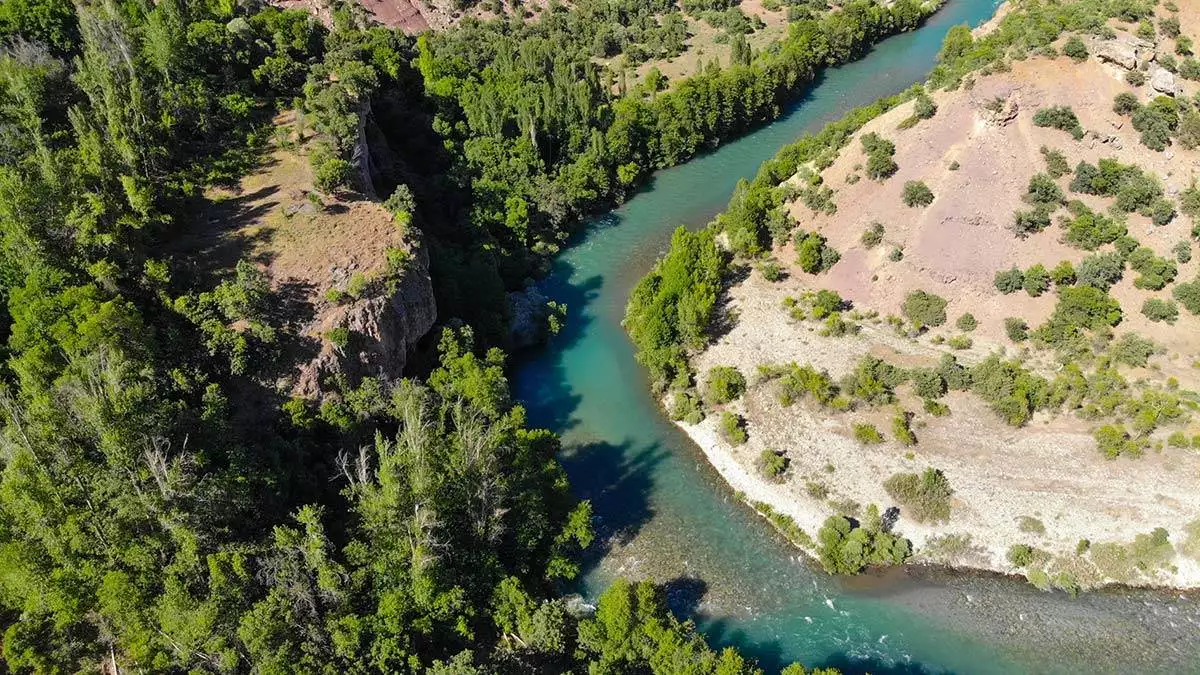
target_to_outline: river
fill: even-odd
[[[811,667],[836,666],[848,673],[1200,672],[1200,599],[1164,592],[1122,590],[1079,596],[1039,592],[1020,580],[913,567],[854,579],[835,579],[814,568],[735,498],[689,439],[666,419],[653,398],[620,323],[630,289],[664,251],[676,225],[701,226],[723,209],[738,179],[751,177],[780,147],[857,107],[921,81],[932,67],[943,37],[952,25],[981,23],[994,14],[998,0],[953,0],[919,30],[886,40],[860,61],[827,72],[781,120],[684,165],[658,173],[651,183],[623,206],[591,222],[558,259],[540,289],[569,307],[569,324],[545,349],[521,359],[512,376],[514,391],[529,412],[530,422],[562,434],[563,459],[576,493],[594,503],[598,536],[578,591],[594,599],[615,576],[650,577],[667,583],[672,609],[695,620],[713,646],[735,645],[772,673],[793,660]]]

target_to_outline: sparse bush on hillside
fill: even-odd
[[[1031,235],[1045,230],[1051,223],[1050,215],[1055,207],[1047,205],[1039,205],[1029,210],[1014,210],[1013,221],[1010,228],[1017,237],[1024,239]]]
[[[922,93],[914,98],[914,116],[920,119],[928,119],[933,117],[937,111],[937,107],[933,100],[927,95]]]
[[[860,443],[864,445],[873,445],[881,443],[885,440],[882,435],[875,426],[869,423],[853,423],[853,429],[854,437]]]
[[[794,240],[798,263],[803,271],[810,274],[816,274],[826,271],[840,260],[840,254],[834,249],[828,245],[825,237],[818,233],[801,231],[796,232]]]
[[[782,482],[789,467],[790,461],[784,453],[769,449],[764,449],[760,454],[757,464],[758,469],[764,477],[774,482]]]
[[[1175,279],[1177,272],[1176,262],[1157,256],[1152,249],[1143,246],[1135,250],[1129,255],[1128,260],[1130,267],[1140,275],[1133,281],[1136,288],[1154,290],[1160,290]]]
[[[1151,322],[1164,322],[1170,324],[1174,324],[1178,318],[1179,314],[1178,307],[1175,302],[1158,298],[1150,298],[1144,301],[1141,311]]]
[[[774,282],[781,281],[784,277],[784,272],[778,263],[769,261],[760,265],[759,270],[765,281]]]
[[[1115,207],[1119,212],[1127,213],[1149,209],[1163,194],[1162,186],[1156,177],[1143,171],[1135,165],[1125,165],[1112,158],[1102,158],[1096,166],[1082,161],[1076,166],[1075,174],[1069,186],[1072,191],[1101,196],[1116,197]]]
[[[1178,69],[1178,74],[1183,78],[1187,80],[1200,80],[1200,61],[1191,57],[1187,57],[1182,60]]]
[[[1141,104],[1136,95],[1130,92],[1121,92],[1114,98],[1113,111],[1121,116],[1129,115],[1140,108]]]
[[[1076,281],[1076,272],[1074,267],[1069,260],[1061,260],[1050,272],[1051,278],[1056,286],[1060,287],[1073,285]]]
[[[1026,567],[1032,563],[1034,558],[1034,549],[1030,546],[1026,544],[1016,544],[1010,547],[1006,555],[1009,562],[1016,568],[1022,568]]]
[[[742,373],[735,367],[729,366],[716,366],[708,372],[705,383],[705,394],[709,401],[715,404],[724,404],[737,399],[743,394],[746,388],[746,380]]]
[[[1178,263],[1184,264],[1190,261],[1192,257],[1191,243],[1186,240],[1181,240],[1172,248],[1172,252],[1175,258]]]
[[[867,249],[872,249],[883,241],[885,231],[884,224],[877,222],[873,222],[862,234],[860,240],[861,244]]]
[[[743,419],[739,415],[726,411],[721,414],[718,424],[718,429],[722,438],[733,445],[741,445],[747,442],[748,438]]]
[[[1059,178],[1072,172],[1064,155],[1059,151],[1041,145],[1040,151],[1043,156],[1047,169],[1047,173],[1053,178]]]
[[[918,330],[928,327],[935,327],[943,325],[946,321],[946,312],[947,300],[938,296],[919,289],[908,294],[902,306],[902,312]]]
[[[902,198],[904,204],[909,207],[921,207],[928,206],[934,200],[934,196],[932,192],[924,182],[920,181],[909,181],[905,183]]]
[[[1093,287],[1105,292],[1122,279],[1124,273],[1125,259],[1119,252],[1109,252],[1100,254],[1093,254],[1083,259],[1076,268],[1076,276],[1079,284]]]
[[[1032,266],[1025,272],[1022,287],[1030,297],[1037,297],[1049,289],[1050,285],[1050,274],[1042,264],[1039,263]]]
[[[1159,31],[1166,37],[1174,39],[1180,37],[1180,23],[1178,17],[1167,17],[1159,20]]]
[[[1149,358],[1156,352],[1157,348],[1153,342],[1134,333],[1126,333],[1112,343],[1109,348],[1110,353],[1116,362],[1135,367],[1144,367],[1147,363]]]
[[[1194,220],[1200,219],[1200,184],[1193,180],[1189,187],[1180,194],[1180,210]],[[1192,234],[1195,236],[1195,229]]]
[[[1003,270],[996,273],[994,277],[994,284],[997,290],[1006,295],[1017,291],[1023,288],[1024,280],[1024,273],[1014,265],[1010,270]]]
[[[1064,200],[1064,193],[1051,176],[1045,173],[1038,173],[1030,178],[1024,200],[1034,205],[1056,206]]]
[[[1082,40],[1077,36],[1073,35],[1068,39],[1063,48],[1063,53],[1077,62],[1081,62],[1087,59],[1088,53],[1086,46]]]
[[[1125,73],[1125,78],[1126,82],[1135,87],[1140,87],[1144,85],[1146,81],[1146,74],[1139,70],[1131,70]]]
[[[1132,114],[1132,127],[1141,133],[1140,140],[1146,147],[1158,151],[1162,151],[1170,144],[1173,131],[1177,128],[1179,120],[1179,111],[1178,104],[1173,98],[1165,96],[1158,96],[1149,103],[1134,110]],[[1160,65],[1167,66],[1161,60],[1171,55],[1163,55],[1160,59]]]
[[[894,174],[898,168],[893,158],[895,153],[895,145],[890,141],[881,137],[875,131],[861,136],[861,143],[867,156],[866,173],[870,178],[877,180],[883,180]]]
[[[1200,280],[1187,282],[1177,284],[1173,289],[1172,294],[1176,301],[1194,315],[1200,314]]]
[[[1127,228],[1124,223],[1105,214],[1093,212],[1080,202],[1072,202],[1070,207],[1075,217],[1065,222],[1066,231],[1064,235],[1065,242],[1083,250],[1093,251],[1105,244],[1111,243],[1127,233]]]
[[[1064,106],[1054,106],[1037,110],[1032,120],[1036,126],[1053,128],[1069,132],[1076,141],[1082,139],[1084,132],[1076,115],[1070,107]]]
[[[884,482],[885,491],[905,509],[908,515],[918,522],[944,522],[950,520],[951,510],[950,499],[954,492],[942,471],[929,467],[922,474],[908,473],[899,473],[892,476]]]
[[[958,329],[967,332],[974,331],[978,325],[977,319],[969,312],[963,314],[957,319],[955,324]]]
[[[892,433],[897,442],[904,446],[911,446],[916,445],[917,441],[916,437],[911,428],[911,422],[912,414],[902,410],[895,415],[892,420]]]
[[[1011,341],[1019,343],[1028,339],[1028,324],[1024,319],[1017,317],[1007,317],[1004,322],[1006,334]]]
[[[1107,424],[1098,428],[1093,432],[1093,436],[1099,450],[1109,459],[1114,459],[1123,455],[1135,457],[1142,455],[1142,446],[1132,438],[1122,424]]]

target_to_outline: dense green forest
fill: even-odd
[[[553,433],[528,428],[505,380],[503,293],[543,267],[582,215],[625,197],[655,168],[675,164],[776,115],[822,67],[858,56],[876,39],[917,25],[932,8],[905,0],[889,8],[854,0],[835,13],[799,13],[786,40],[759,54],[740,48],[737,64],[716,65],[671,87],[626,88],[593,57],[634,48],[668,54],[679,27],[653,17],[657,5],[615,1],[552,11],[541,21],[466,22],[460,29],[413,39],[366,22],[358,5],[336,5],[330,29],[305,13],[217,0],[9,0],[0,5],[0,296],[2,456],[0,479],[0,615],[5,671],[283,672],[758,672],[732,649],[717,653],[668,612],[660,587],[615,583],[591,616],[559,597],[592,539],[590,506],[572,498]],[[287,353],[275,345],[275,299],[261,272],[242,264],[212,289],[181,273],[171,248],[206,187],[232,184],[255,165],[278,110],[297,106],[323,140],[311,156],[321,189],[376,194],[428,237],[442,325],[421,380],[344,382],[341,394],[322,403],[283,398],[268,384]],[[362,138],[395,161],[369,167]],[[624,28],[610,40],[597,26]]]

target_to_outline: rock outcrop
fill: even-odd
[[[429,268],[428,250],[423,246],[416,246],[410,251],[412,258],[406,270],[394,284],[391,292],[331,307],[319,315],[310,334],[317,339],[334,329],[345,326],[350,332],[348,344],[341,348],[327,339],[321,340],[321,348],[316,357],[300,369],[293,391],[297,395],[314,399],[329,388],[328,381],[340,375],[354,386],[364,377],[375,377],[386,381],[400,378],[414,345],[433,328],[437,314]]]
[[[1149,81],[1150,86],[1154,91],[1171,96],[1175,96],[1182,92],[1182,88],[1180,87],[1174,74],[1167,70],[1159,67],[1151,71]]]
[[[1151,43],[1130,35],[1124,34],[1117,38],[1109,40],[1097,40],[1093,44],[1097,57],[1102,61],[1116,64],[1128,70],[1140,68],[1154,60],[1154,47]]]

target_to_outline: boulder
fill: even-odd
[[[1175,96],[1179,93],[1181,93],[1181,89],[1174,74],[1163,68],[1156,68],[1150,73],[1149,83],[1152,89],[1157,92],[1171,96]]]

